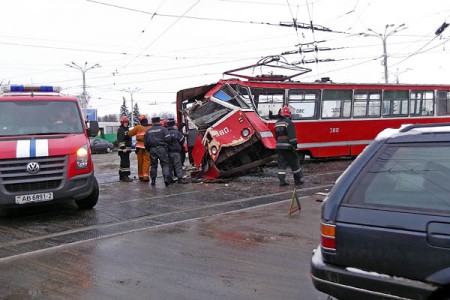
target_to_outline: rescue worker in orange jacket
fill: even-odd
[[[150,157],[150,153],[145,150],[144,140],[144,136],[147,131],[151,126],[149,125],[147,117],[145,115],[141,115],[138,120],[139,120],[140,124],[136,126],[132,129],[128,131],[128,136],[133,137],[131,136],[136,136],[136,147],[135,151],[137,155],[138,170],[138,174],[139,180],[145,182],[149,182]]]

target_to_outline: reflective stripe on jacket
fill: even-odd
[[[275,127],[276,149],[285,150],[289,150],[296,149],[297,145],[297,140],[295,127],[291,120],[286,117],[282,117],[276,122]]]

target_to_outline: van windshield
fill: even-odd
[[[0,101],[0,136],[25,135],[46,134],[69,133],[83,133],[82,120],[76,103],[67,101]]]

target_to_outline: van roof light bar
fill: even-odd
[[[1,90],[5,93],[21,93],[32,92],[53,93],[60,93],[61,91],[61,87],[51,86],[46,86],[20,85],[10,85],[8,86],[4,86]]]

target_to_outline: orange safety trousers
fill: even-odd
[[[150,153],[145,150],[146,149],[141,148],[137,148],[136,147],[137,151],[138,174],[139,178],[145,178],[143,177],[149,178],[150,160]]]

